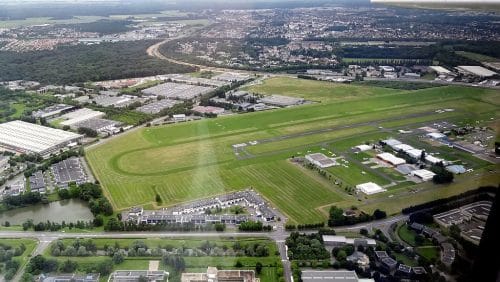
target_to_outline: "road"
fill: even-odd
[[[12,231],[0,230],[0,238],[32,238],[38,240],[38,244],[32,254],[34,256],[43,253],[53,241],[60,239],[71,238],[113,238],[117,239],[136,238],[197,238],[201,237],[205,238],[250,237],[266,237],[276,242],[280,256],[283,265],[285,281],[289,282],[293,282],[291,266],[288,256],[287,249],[285,241],[290,232],[278,227],[277,231],[265,233],[245,232],[226,232],[222,233],[218,232],[123,232],[119,233],[111,232],[66,233],[64,232],[45,232],[23,231]],[[345,227],[334,228],[337,232],[348,231],[353,232],[364,228],[368,230],[379,229],[386,233],[392,223],[402,221],[407,219],[407,215],[399,215],[384,219]],[[13,281],[19,281],[26,266],[22,266]],[[313,233],[318,231],[311,230],[309,231],[304,231],[304,233]]]

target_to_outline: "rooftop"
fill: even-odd
[[[313,281],[320,282],[322,281],[327,282],[358,282],[358,278],[355,271],[335,270],[320,270],[322,271],[314,270],[302,270],[301,277],[303,282],[315,282]]]
[[[70,132],[21,121],[12,121],[6,123],[0,124],[0,143],[9,146],[36,153],[42,153],[54,147],[66,142],[69,142],[82,137],[81,135]]]

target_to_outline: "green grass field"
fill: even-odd
[[[159,193],[165,206],[251,187],[255,189],[282,211],[291,222],[298,223],[315,222],[325,220],[327,207],[336,204],[342,206],[356,205],[371,210],[374,203],[370,200],[385,201],[379,197],[387,197],[387,192],[380,196],[372,196],[364,202],[359,202],[342,191],[332,183],[289,162],[288,158],[313,146],[328,144],[336,151],[345,152],[348,148],[369,141],[386,137],[391,133],[378,129],[380,122],[395,122],[405,116],[414,115],[397,122],[397,126],[451,118],[436,114],[434,110],[452,107],[456,109],[452,118],[473,117],[498,110],[499,91],[474,88],[447,86],[412,91],[284,78],[272,78],[259,85],[253,86],[249,91],[269,94],[273,93],[306,98],[320,102],[298,107],[243,114],[172,125],[146,128],[131,131],[88,150],[86,155],[92,169],[103,186],[107,195],[116,209],[124,209],[136,205],[155,206],[155,194]],[[238,159],[231,145],[256,140],[273,138],[289,136],[245,148],[250,158]],[[354,186],[365,179],[358,168],[359,175],[353,174],[353,169],[337,169],[336,175]],[[479,186],[475,184],[471,187],[449,185],[441,190],[454,194]],[[405,193],[409,185],[400,185],[390,193]],[[405,204],[419,202],[420,198],[416,197]],[[326,128],[334,130],[314,132]]]

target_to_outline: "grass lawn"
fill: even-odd
[[[165,206],[251,187],[255,189],[284,213],[292,223],[318,222],[327,219],[323,207],[335,204],[341,206],[365,206],[373,212],[373,206],[387,201],[387,194],[370,196],[366,202],[359,203],[341,191],[332,183],[321,181],[286,160],[293,155],[317,144],[326,144],[336,151],[344,152],[353,146],[387,137],[390,133],[379,130],[374,121],[393,121],[410,114],[431,115],[433,120],[442,116],[435,116],[435,110],[454,106],[458,118],[478,115],[497,109],[500,92],[495,90],[449,86],[410,91],[286,78],[272,78],[250,88],[252,92],[298,96],[321,102],[303,106],[201,120],[192,122],[134,130],[87,150],[86,158],[114,207],[119,210],[137,205],[154,206],[156,193],[160,194]],[[373,173],[361,174],[362,169],[351,164],[349,169],[338,168],[335,173],[347,183],[355,185],[357,181],[380,181],[382,185],[388,183],[386,179]],[[245,147],[252,157],[238,160],[231,145],[268,138],[270,142]],[[454,190],[450,187],[437,188],[444,194],[457,194],[464,190]],[[404,197],[408,185],[389,191]],[[428,199],[418,197],[411,202],[418,202]],[[415,123],[415,119],[410,119],[405,123]],[[315,130],[324,130],[307,134],[303,133]],[[479,187],[476,183],[467,189]],[[392,211],[392,204],[386,207]]]
[[[416,253],[421,256],[431,261],[435,260],[439,258],[439,247],[433,246],[423,246],[425,247],[420,247],[416,248]]]
[[[369,170],[366,170],[359,166],[351,162],[346,165],[348,167],[344,167],[343,165],[334,166],[327,169],[330,172],[342,180],[345,184],[349,184],[351,186],[355,186],[367,182],[374,182],[380,185],[386,185],[390,183],[388,180],[376,174]]]

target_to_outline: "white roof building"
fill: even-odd
[[[439,66],[429,66],[430,69],[439,74],[450,74],[451,72],[451,71],[443,67]]]
[[[428,154],[426,154],[425,159],[425,161],[432,164],[436,164],[441,162],[445,163],[446,161],[440,158],[438,158]]]
[[[432,132],[425,135],[428,137],[434,139],[441,139],[446,137],[447,136],[443,134],[438,132]]]
[[[387,191],[387,190],[372,182],[369,182],[365,183],[356,185],[356,189],[368,195],[370,195],[378,193]]]
[[[60,124],[64,126],[65,125],[71,126],[77,123],[79,123],[83,121],[95,118],[100,118],[105,116],[105,113],[86,108],[83,108],[63,115],[61,117],[66,120],[60,123]]]
[[[379,66],[379,69],[384,71],[385,72],[394,72],[395,70],[395,68],[391,66]]]
[[[346,244],[355,245],[359,245],[376,246],[376,240],[368,238],[348,238],[344,236],[334,235],[324,235],[322,236],[323,242],[327,245],[342,245]]]
[[[405,152],[411,157],[416,159],[420,159],[421,155],[423,151],[419,149],[412,149]]]
[[[398,140],[394,139],[386,139],[388,140],[383,140],[382,143],[383,143],[394,149],[395,147],[396,146],[401,144],[403,143]]]
[[[397,157],[390,153],[380,153],[382,154],[378,154],[377,157],[382,160],[395,166],[403,164],[407,163],[405,162],[407,161],[401,158]]]
[[[365,151],[372,149],[372,146],[363,144],[361,145],[355,146],[355,150],[356,148],[357,150],[362,152]]]
[[[409,145],[405,144],[398,144],[400,145],[395,145],[393,148],[398,151],[400,151],[400,150],[404,152],[408,152],[407,151],[415,149],[415,148]]]
[[[434,175],[436,175],[436,174],[428,170],[424,169],[419,169],[421,170],[416,170],[411,172],[411,174],[423,180],[423,181],[427,181],[432,180]]]
[[[307,282],[358,282],[359,280],[355,271],[337,270],[303,270],[301,273],[301,277],[302,281]]]
[[[186,115],[184,114],[177,114],[173,115],[174,122],[175,121],[186,121]]]
[[[497,73],[485,68],[481,66],[457,66],[456,69],[460,72],[467,74],[470,74],[481,77],[490,77],[496,75]]]
[[[78,134],[48,127],[38,125],[21,121],[12,121],[6,123],[0,124],[0,146],[20,152],[29,153],[36,153],[44,156],[63,148],[72,143],[79,141],[84,136]]]

